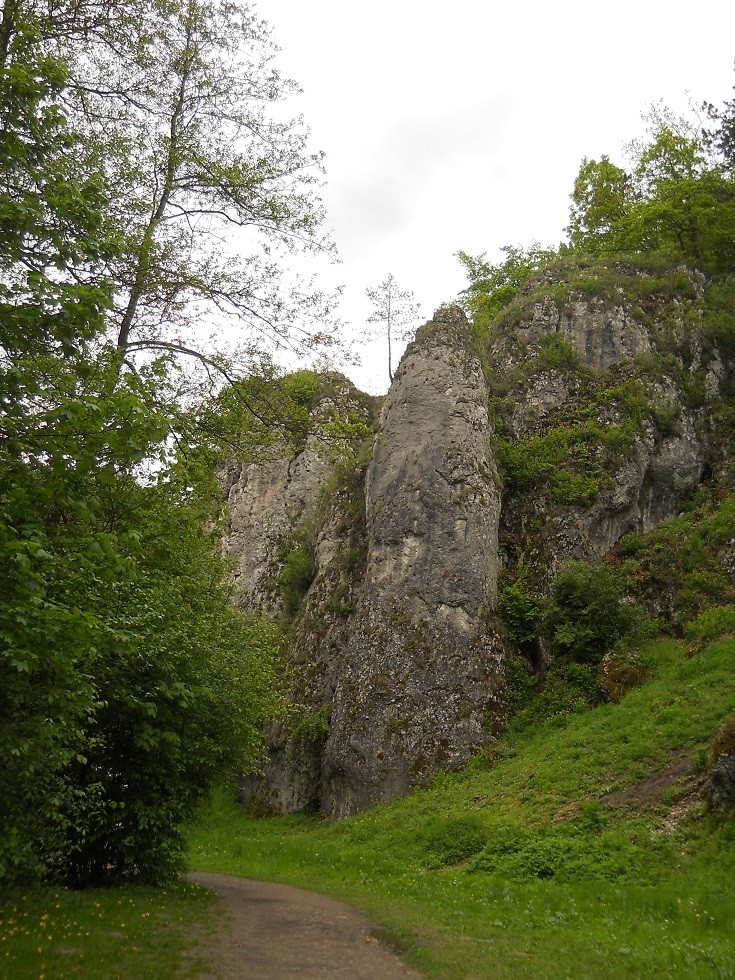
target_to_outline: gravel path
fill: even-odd
[[[320,895],[283,885],[266,883],[208,873],[194,873],[188,879],[216,892],[226,913],[221,928],[201,941],[195,952],[209,965],[205,977],[218,978],[247,978],[251,980],[283,980],[290,977],[311,978],[337,978],[362,980],[396,980],[421,976],[403,965],[400,959],[379,944],[372,934],[369,921],[353,908]]]

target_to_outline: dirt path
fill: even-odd
[[[215,874],[194,873],[188,879],[216,892],[226,913],[222,927],[202,941],[196,952],[210,966],[205,976],[213,978],[247,978],[251,980],[283,980],[290,977],[352,980],[403,980],[420,976],[403,965],[397,957],[379,944],[371,933],[371,924],[355,909],[320,895],[283,885],[265,883]]]

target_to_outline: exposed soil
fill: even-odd
[[[199,978],[247,978],[251,980],[282,980],[289,977],[312,978],[354,978],[358,980],[403,980],[421,975],[406,968],[400,959],[379,943],[368,920],[353,908],[320,895],[283,885],[266,883],[208,873],[194,873],[188,879],[216,892],[224,912],[220,927],[202,938],[194,954],[208,965]]]
[[[640,781],[625,789],[607,796],[604,801],[605,806],[616,807],[630,805],[639,807],[660,802],[663,798],[664,791],[676,783],[680,784],[683,793],[687,790],[694,790],[702,780],[692,775],[692,757],[690,753],[676,751],[670,757],[667,762],[645,779]]]

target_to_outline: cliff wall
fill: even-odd
[[[728,484],[733,450],[721,421],[727,413],[733,365],[701,326],[700,281],[684,269],[662,275],[613,264],[549,274],[529,287],[494,323],[483,345],[477,343],[460,308],[440,309],[408,348],[383,406],[371,445],[335,459],[315,434],[297,454],[241,469],[232,464],[223,477],[233,527],[225,546],[237,556],[239,604],[278,616],[285,612],[277,589],[285,544],[297,532],[310,535],[315,573],[290,624],[293,710],[269,735],[269,752],[262,777],[243,786],[244,799],[275,811],[316,810],[336,819],[408,791],[442,769],[459,767],[494,736],[503,722],[505,634],[494,612],[499,574],[509,581],[519,576],[540,596],[567,560],[604,557],[629,531],[645,532],[673,515],[704,480]],[[361,400],[345,386],[330,410],[354,415]],[[550,655],[539,636],[538,663]],[[361,419],[372,425],[363,403]]]

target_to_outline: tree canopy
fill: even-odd
[[[654,106],[647,117],[648,136],[627,145],[627,160],[617,163],[608,156],[583,160],[572,191],[567,240],[556,248],[503,246],[504,259],[494,264],[487,261],[485,254],[474,256],[461,252],[457,253],[470,281],[462,295],[480,333],[487,329],[492,320],[514,300],[522,288],[555,259],[574,261],[655,255],[663,262],[685,264],[707,276],[708,296],[721,308],[723,287],[730,303],[732,290],[727,284],[735,266],[735,177],[733,141],[735,130],[735,101],[726,102],[719,109],[708,103],[703,108],[714,126],[704,129],[699,118],[678,118],[661,106]]]
[[[570,244],[574,249],[591,255],[630,254],[654,252],[688,264],[704,272],[723,273],[732,269],[735,258],[735,182],[731,173],[709,153],[704,135],[684,120],[676,120],[669,113],[657,111],[650,116],[651,131],[649,140],[632,143],[630,147],[630,166],[625,170],[604,156],[598,161],[585,159],[575,182],[568,231]]]
[[[243,342],[245,368],[269,335],[277,344],[307,341],[314,297],[279,292],[279,248],[327,248],[318,231],[321,208],[313,192],[320,166],[299,123],[269,118],[267,108],[291,87],[273,70],[267,29],[243,4],[77,0],[47,5],[34,0],[5,0],[0,19],[0,810],[0,880],[5,884],[44,874],[81,885],[115,875],[157,880],[175,870],[181,859],[180,825],[211,781],[258,764],[260,723],[277,707],[278,630],[233,610],[217,535],[219,514],[211,469],[186,447],[191,423],[202,417],[202,402],[179,366],[178,355],[192,355],[211,375],[211,392],[238,370],[231,353],[208,344],[199,322],[205,308],[232,313],[251,328]],[[226,437],[209,432],[209,449],[226,451]],[[226,226],[250,237],[228,239]]]
[[[500,250],[506,257],[496,264],[488,263],[485,253],[474,257],[460,250],[456,256],[464,268],[470,284],[463,290],[463,295],[472,315],[476,328],[485,329],[491,319],[515,298],[524,284],[532,278],[555,254],[553,250],[542,247],[537,243],[527,249],[510,245],[503,246]]]

